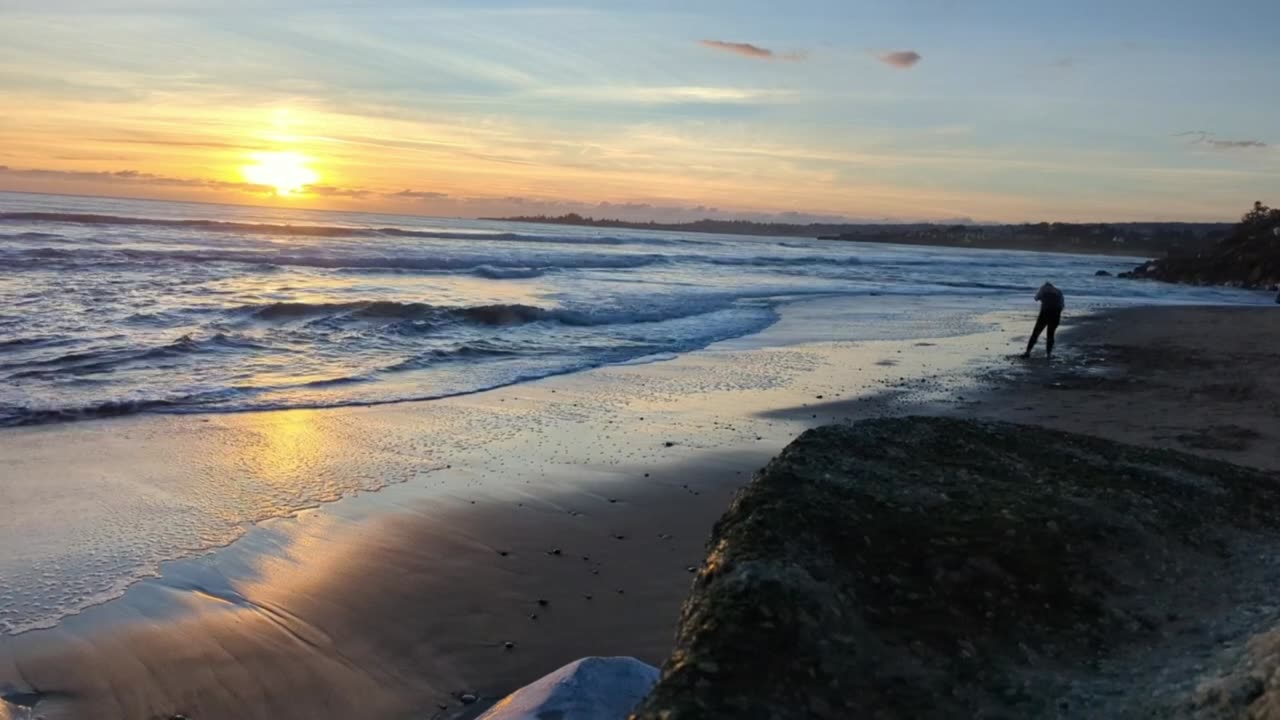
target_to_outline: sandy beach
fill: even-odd
[[[1054,362],[1014,360],[1031,319],[1023,312],[982,317],[977,333],[928,339],[832,342],[813,337],[812,316],[785,320],[765,335],[725,343],[668,362],[612,367],[462,398],[375,408],[193,417],[144,417],[16,431],[0,439],[0,456],[22,459],[25,483],[56,493],[58,477],[97,473],[105,479],[147,483],[145,458],[163,458],[166,482],[206,482],[240,463],[226,448],[274,447],[277,479],[286,491],[294,472],[315,476],[349,471],[399,482],[333,491],[347,499],[255,525],[218,552],[160,565],[157,575],[134,584],[120,598],[90,606],[56,626],[0,639],[0,685],[9,701],[4,717],[129,718],[449,717],[468,713],[578,656],[624,654],[657,664],[667,655],[678,612],[712,524],[755,470],[805,427],[888,414],[929,413],[1009,419],[1193,451],[1274,470],[1275,389],[1266,370],[1276,359],[1264,352],[1280,334],[1280,314],[1260,309],[1142,308],[1071,318]],[[116,511],[106,490],[98,508],[85,507],[87,526]],[[181,487],[156,487],[157,498]],[[804,312],[831,310],[817,302]]]

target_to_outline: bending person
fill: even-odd
[[[1046,341],[1046,356],[1051,357],[1055,342],[1055,332],[1058,327],[1065,304],[1063,293],[1050,282],[1046,282],[1039,290],[1034,299],[1041,303],[1041,308],[1023,358],[1029,358],[1033,349],[1037,342],[1042,331],[1047,330]]]

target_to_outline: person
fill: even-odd
[[[1046,338],[1046,356],[1051,358],[1055,342],[1055,333],[1060,321],[1061,315],[1065,305],[1063,293],[1050,282],[1045,282],[1035,296],[1035,300],[1041,303],[1040,311],[1023,357],[1029,358],[1033,349],[1037,342],[1042,331],[1047,331]]]

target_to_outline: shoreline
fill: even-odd
[[[1056,364],[1009,362],[999,348],[1014,352],[1028,327],[1024,311],[979,319],[985,331],[932,339],[815,342],[810,324],[776,327],[777,336],[797,342],[770,347],[758,337],[735,340],[661,364],[609,367],[438,404],[331,411],[284,411],[273,419],[338,414],[401,453],[416,447],[403,465],[425,471],[316,509],[258,523],[224,549],[163,565],[159,577],[135,582],[123,596],[62,620],[58,628],[0,637],[0,690],[30,699],[47,718],[81,717],[86,706],[107,719],[183,713],[193,717],[307,717],[341,710],[390,717],[430,717],[466,713],[582,655],[625,654],[656,664],[665,657],[689,580],[703,556],[702,542],[736,490],[802,428],[872,416],[922,412],[1058,425],[1071,424],[1065,402],[1084,424],[1133,422],[1115,415],[1118,379],[1082,388],[1054,388],[1052,383],[1109,376],[1123,358],[1132,377],[1135,358],[1095,352],[1123,340],[1105,318],[1134,314],[1153,327],[1187,313],[1203,318],[1202,329],[1220,325],[1220,314],[1253,313],[1280,339],[1280,316],[1245,308],[1136,308],[1078,317],[1064,329]],[[422,446],[434,426],[496,438],[455,448],[456,454]],[[107,421],[143,454],[156,436],[138,437],[139,420]],[[467,707],[457,700],[462,693],[478,693],[483,702]],[[311,473],[330,471],[313,459],[301,465]],[[185,430],[200,432],[200,418],[187,418]],[[331,440],[323,432],[302,442]]]
[[[389,406],[206,416],[143,416],[20,429],[0,436],[0,456],[21,459],[16,497],[94,489],[80,522],[87,537],[140,536],[125,554],[155,539],[176,543],[227,532],[219,548],[160,563],[154,577],[134,581],[121,596],[61,617],[56,627],[0,637],[0,693],[36,706],[45,717],[99,717],[312,717],[346,707],[353,713],[407,718],[463,709],[456,696],[471,692],[491,701],[563,663],[591,653],[633,654],[656,664],[666,655],[691,573],[703,558],[702,542],[736,489],[799,431],[836,418],[815,410],[808,419],[768,417],[769,409],[820,403],[822,397],[877,394],[900,376],[940,372],[960,378],[1002,331],[994,321],[941,327],[930,353],[910,353],[917,340],[840,340],[836,326],[816,325],[801,310],[761,334],[732,340],[662,363],[611,366],[447,400]],[[60,541],[39,517],[23,519],[36,547]],[[272,514],[271,502],[310,497],[315,509]],[[839,302],[800,303],[825,319]],[[140,489],[145,503],[122,503]],[[246,501],[276,498],[262,507]]]

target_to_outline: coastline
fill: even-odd
[[[391,407],[198,418],[142,418],[27,433],[92,444],[117,435],[142,455],[185,435],[189,443],[164,457],[206,457],[205,434],[218,443],[270,428],[305,445],[322,445],[335,462],[352,463],[355,446],[374,438],[383,445],[365,470],[398,468],[394,485],[255,525],[223,550],[165,564],[158,577],[137,582],[121,597],[63,620],[57,628],[0,638],[0,689],[33,705],[46,717],[143,717],[182,713],[201,718],[342,716],[343,712],[386,717],[441,717],[474,709],[583,654],[629,654],[656,665],[668,653],[678,611],[711,524],[754,471],[805,427],[877,416],[923,412],[1129,433],[1139,443],[1145,410],[1131,393],[1167,391],[1159,354],[1122,353],[1182,327],[1182,349],[1223,356],[1177,370],[1192,383],[1241,351],[1197,332],[1237,333],[1223,318],[1257,313],[1251,342],[1280,337],[1280,315],[1244,308],[1139,308],[1079,317],[1063,330],[1060,359],[1052,365],[1008,361],[1025,337],[1027,312],[985,317],[951,337],[823,342],[808,323],[780,324],[772,338],[743,338],[662,363],[605,368],[458,399]],[[1186,411],[1187,396],[1174,396],[1149,444],[1176,442],[1219,416]],[[1210,454],[1274,469],[1256,442],[1239,449],[1205,449]],[[313,430],[336,419],[363,432],[355,438]],[[332,471],[321,459],[305,458],[295,470],[312,474]],[[443,429],[467,441],[447,447],[433,445]],[[133,470],[126,457],[107,457],[107,470]],[[1136,391],[1123,379],[1145,373],[1153,380]],[[474,707],[458,702],[464,692],[482,698]],[[1266,443],[1276,428],[1255,429]],[[1222,412],[1241,400],[1227,393]],[[1147,329],[1124,345],[1132,327]]]

